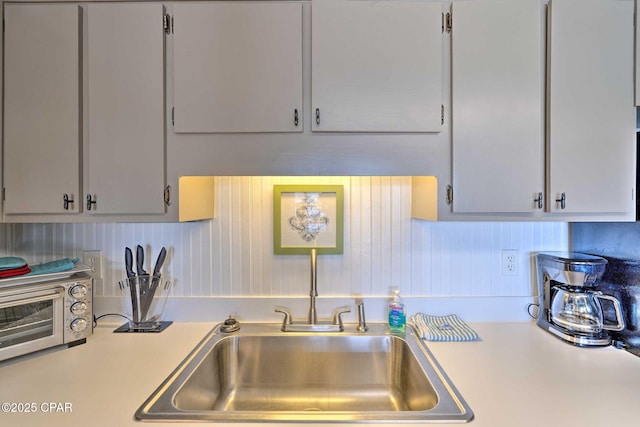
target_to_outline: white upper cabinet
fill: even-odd
[[[548,63],[547,157],[548,161],[548,206],[552,212],[585,213],[614,213],[634,211],[635,166],[636,162],[635,136],[634,79],[634,1],[582,0],[552,0],[549,5],[547,49]]]
[[[544,189],[544,62],[543,7],[538,0],[480,1],[454,2],[452,6],[452,123],[454,212],[532,212],[542,207],[542,193]]]
[[[4,42],[4,181],[6,192],[5,213],[59,213],[78,212],[81,203],[80,186],[80,51],[80,10],[78,5],[68,4],[45,5],[29,4],[4,4],[5,31]],[[64,203],[65,195],[76,203]]]
[[[442,127],[442,3],[421,1],[313,0],[312,5],[312,33],[311,38],[312,78],[312,131],[382,132],[439,132]]]
[[[213,132],[303,132],[302,77],[302,4],[293,2],[210,2],[206,3],[174,3],[174,21],[173,48],[174,131],[198,133]]]
[[[165,158],[164,57],[164,32],[163,23],[164,9],[161,4],[140,4],[106,3],[88,5],[87,75],[88,93],[87,111],[88,117],[88,159],[87,180],[85,192],[97,203],[85,206],[90,213],[113,214],[163,213],[165,209],[164,196]]]

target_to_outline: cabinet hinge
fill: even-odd
[[[175,107],[172,107],[171,120],[172,118],[172,126],[175,126]]]
[[[443,104],[441,104],[441,125],[444,125],[444,115],[445,109]]]
[[[451,33],[452,29],[452,17],[451,13],[447,12],[443,19],[443,32]]]
[[[450,206],[453,202],[453,189],[452,185],[447,185],[446,188],[446,204]]]
[[[6,188],[3,187],[2,194],[2,201],[5,201],[6,199]]]
[[[172,25],[173,21],[170,15],[168,14],[164,14],[163,17],[163,27],[166,35],[167,34],[171,34],[172,32]]]

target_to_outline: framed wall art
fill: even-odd
[[[343,254],[344,212],[343,185],[274,185],[274,254],[308,254],[312,249],[316,249],[318,254]]]

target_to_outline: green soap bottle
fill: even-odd
[[[392,300],[388,306],[388,328],[390,332],[397,333],[404,333],[406,329],[406,316],[404,304],[401,302],[400,293],[399,289],[393,289],[394,295]]]

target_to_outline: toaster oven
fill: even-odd
[[[72,346],[86,342],[86,338],[91,335],[93,330],[92,294],[92,278],[84,274],[77,274],[62,280],[57,280],[0,287],[0,361],[1,361],[55,346],[64,345]]]

